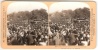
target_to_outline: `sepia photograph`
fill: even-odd
[[[57,2],[59,3],[54,3],[50,6],[49,13],[49,45],[58,45],[73,46],[89,46],[90,44],[90,8],[87,4],[79,2]]]
[[[39,45],[45,45],[45,47],[48,43],[47,42],[48,38],[47,40],[48,36],[48,10],[47,6],[43,3],[39,2],[16,2],[12,3],[8,6],[7,11],[7,44],[10,45],[36,45],[34,46]]]
[[[1,29],[2,37],[1,35],[2,42],[1,44],[3,48],[7,48],[12,49],[16,48],[21,49],[21,48],[28,49],[48,49],[55,49],[53,48],[60,49],[70,49],[68,48],[77,49],[91,49],[96,47],[96,3],[94,2],[35,2],[15,1],[5,1],[3,2],[2,3],[2,7],[1,7],[2,12],[1,23]]]

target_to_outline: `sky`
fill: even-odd
[[[58,11],[59,12],[63,10],[70,10],[68,9],[75,10],[77,8],[84,8],[85,7],[90,8],[88,4],[81,2],[58,2],[53,4],[52,4],[49,9],[49,13],[52,13]]]
[[[7,9],[7,14],[9,14],[14,12],[25,11],[31,11],[35,9],[41,9],[42,8],[47,10],[48,13],[48,9],[47,5],[41,2],[14,2],[10,4]],[[89,5],[85,3],[81,2],[56,2],[52,4],[51,5],[49,8],[49,13],[52,13],[58,11],[59,12],[63,10],[69,10],[67,9],[75,10],[77,8],[82,8],[86,7],[89,8]]]
[[[13,12],[26,11],[31,11],[35,9],[41,9],[42,8],[48,10],[47,4],[46,6],[44,3],[38,2],[14,2],[10,4],[7,9],[7,14],[13,13]]]

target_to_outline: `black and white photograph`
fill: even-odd
[[[43,3],[39,2],[14,2],[10,4],[7,9],[7,44],[10,45],[33,45],[35,46],[40,45],[38,46],[42,45],[45,46],[49,43],[47,42],[48,40],[48,10],[47,6]]]
[[[7,44],[10,45],[28,45],[41,46],[39,45],[44,46],[48,46],[46,45],[52,46],[50,45],[54,46],[56,45],[73,46],[89,46],[90,44],[90,8],[87,4],[80,2],[56,2],[50,5],[50,6],[44,3],[38,2],[15,2],[13,3],[12,3],[8,6],[7,11]]]
[[[58,3],[54,3],[50,6],[49,11],[49,17],[48,15],[49,19],[49,45],[58,45],[73,46],[89,46],[90,44],[90,8],[87,4],[80,2],[56,2]]]
[[[97,18],[96,20],[97,12],[97,7],[96,2],[90,1],[86,1],[81,2],[77,1],[72,2],[58,1],[5,1],[1,2],[1,47],[5,49],[92,49],[96,48],[97,40]]]

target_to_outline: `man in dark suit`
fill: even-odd
[[[27,38],[27,44],[30,45],[34,45],[34,39],[32,33],[34,32],[29,32],[28,30],[28,34],[26,38]]]

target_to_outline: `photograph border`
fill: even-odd
[[[96,47],[96,35],[97,37],[96,30],[96,2],[83,2],[89,5],[90,7],[90,46],[61,46],[63,45],[56,46],[58,45],[54,46],[30,46],[16,45],[12,46],[14,45],[7,45],[7,39],[6,41],[7,37],[6,33],[7,21],[7,8],[9,4],[14,3],[10,1],[3,1],[2,4],[2,8],[1,6],[2,10],[1,8],[2,13],[1,11],[2,16],[1,19],[2,17],[1,21],[2,19],[1,24],[2,22],[1,29],[1,44],[2,48],[25,48],[23,49],[27,48],[31,48],[29,49],[34,48],[38,49],[41,48],[45,48],[43,49],[48,48],[52,48],[61,49],[59,48],[64,49],[70,49],[68,48],[77,49],[92,49]],[[47,6],[48,4],[48,8],[52,3],[56,3],[54,2],[42,2],[45,3]],[[13,1],[16,2],[18,1]]]

